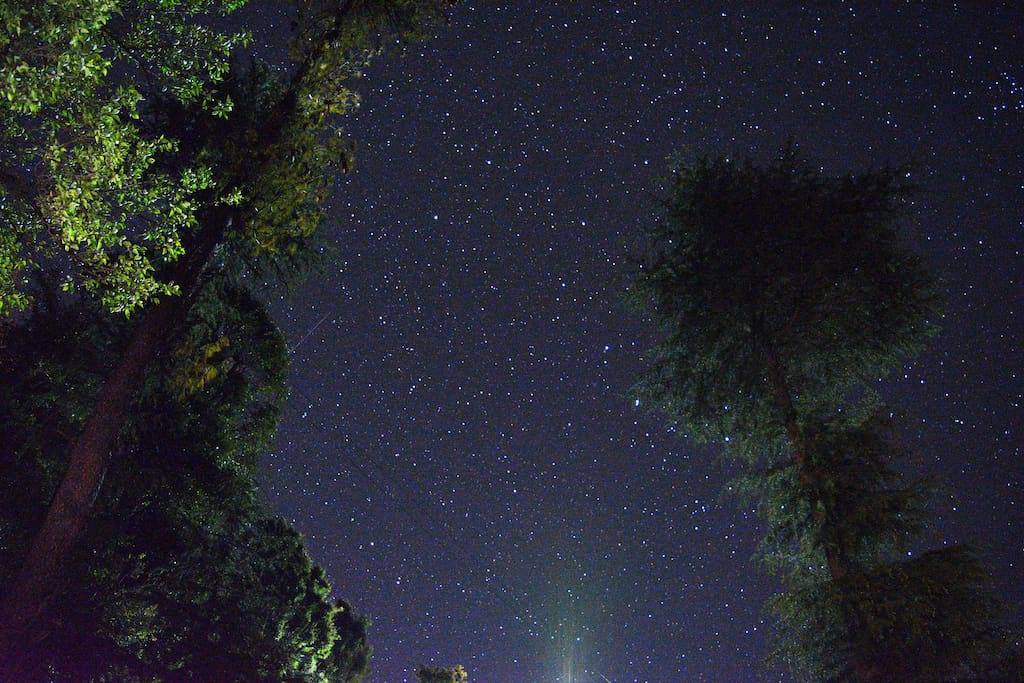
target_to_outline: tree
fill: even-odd
[[[187,0],[120,2],[116,0],[75,0],[71,2],[5,3],[0,13],[5,29],[0,36],[0,144],[5,156],[0,181],[5,228],[0,245],[0,317],[25,308],[31,300],[23,285],[27,273],[42,268],[49,259],[65,256],[69,271],[65,288],[79,287],[96,294],[110,310],[128,313],[157,296],[177,292],[175,283],[157,277],[157,269],[181,256],[184,236],[196,227],[198,194],[211,188],[210,170],[197,158],[173,170],[156,164],[180,151],[181,143],[165,131],[148,131],[141,117],[143,107],[159,92],[178,102],[196,106],[219,116],[226,116],[232,102],[215,96],[210,87],[226,75],[232,50],[246,42],[245,34],[225,34],[204,27],[203,20],[220,17],[242,2]]]
[[[450,668],[421,666],[417,671],[417,680],[421,683],[468,683],[468,673],[460,664]]]
[[[673,165],[662,220],[647,230],[648,250],[641,260],[630,290],[631,300],[659,323],[664,340],[652,350],[650,367],[637,387],[637,400],[664,412],[679,431],[695,440],[721,444],[760,475],[747,477],[739,488],[754,497],[770,525],[762,556],[783,578],[788,591],[772,603],[784,629],[778,657],[812,680],[941,680],[970,668],[994,614],[981,567],[968,551],[954,547],[897,563],[895,554],[921,531],[923,490],[919,485],[902,486],[890,463],[894,450],[869,419],[873,384],[893,367],[923,347],[935,327],[938,310],[935,282],[919,260],[899,243],[896,226],[911,189],[904,169],[889,169],[833,178],[810,166],[791,149],[765,164],[705,157]],[[934,611],[940,607],[964,610],[949,618]],[[920,665],[916,673],[898,668],[900,660]]]
[[[332,168],[348,165],[347,149],[336,120],[358,102],[346,83],[390,37],[421,33],[449,4],[444,0],[392,0],[299,2],[289,68],[281,78],[272,69],[250,68],[228,58],[245,40],[208,30],[210,14],[235,8],[241,2],[83,0],[73,3],[34,3],[2,11],[8,31],[3,46],[3,146],[15,163],[4,169],[1,209],[15,231],[0,242],[0,290],[6,311],[27,305],[28,295],[18,286],[24,270],[39,266],[50,255],[68,254],[66,289],[84,289],[113,311],[130,313],[145,305],[118,359],[100,386],[77,436],[71,443],[67,468],[21,566],[8,586],[0,615],[0,661],[11,655],[44,613],[80,539],[132,403],[151,368],[170,350],[213,261],[227,247],[253,262],[292,254],[315,230]],[[244,100],[230,97],[233,89],[259,96]]]
[[[52,613],[31,643],[22,643],[19,681],[43,680],[42,669],[62,680],[105,680],[360,681],[368,669],[367,623],[346,602],[334,600],[324,572],[311,561],[298,534],[281,520],[268,515],[256,497],[255,477],[260,457],[269,448],[285,392],[287,357],[283,340],[261,304],[227,275],[219,273],[203,287],[175,350],[148,379],[123,431],[88,532]],[[12,391],[0,398],[0,417],[6,426],[0,473],[0,538],[7,552],[0,559],[0,581],[9,579],[26,548],[31,532],[59,480],[67,444],[95,386],[131,331],[127,321],[112,322],[93,306],[81,301],[69,309],[39,310],[12,331],[0,377]]]
[[[663,219],[647,230],[649,252],[643,257],[630,290],[631,301],[654,317],[664,334],[664,341],[651,351],[651,368],[640,384],[638,398],[662,409],[684,432],[702,441],[729,442],[733,451],[756,458],[767,446],[791,446],[801,458],[800,420],[806,414],[840,406],[852,390],[863,391],[900,361],[921,349],[934,330],[938,311],[935,284],[918,259],[898,245],[895,223],[909,191],[905,173],[895,168],[842,178],[828,178],[788,151],[764,166],[724,159],[701,158],[692,163],[677,161],[670,178]]]
[[[768,658],[813,681],[840,680],[928,681],[990,680],[984,675],[1010,642],[991,578],[977,555],[962,545],[923,550],[922,536],[930,527],[926,508],[931,489],[923,482],[909,480],[897,465],[905,455],[897,425],[888,414],[850,414],[824,422],[811,420],[805,424],[809,464],[820,475],[816,484],[817,510],[813,508],[795,463],[785,459],[739,479],[734,488],[754,501],[768,527],[758,553],[767,567],[781,579],[787,590],[768,603],[777,620],[774,650]],[[847,574],[837,581],[822,563],[822,547],[834,547],[846,563]]]

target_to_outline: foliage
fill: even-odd
[[[767,535],[760,546],[760,555],[770,570],[783,575],[819,564],[820,547],[824,545],[840,548],[842,556],[852,563],[868,565],[903,555],[912,547],[914,538],[927,526],[926,504],[930,491],[925,482],[910,482],[894,465],[904,455],[898,442],[897,427],[890,417],[877,413],[808,421],[805,427],[808,460],[804,468],[818,474],[813,484],[819,508],[824,514],[815,515],[807,499],[806,482],[801,480],[801,465],[788,458],[737,478],[730,487],[732,491],[757,504],[767,525]]]
[[[245,42],[245,36],[221,34],[203,26],[203,21],[223,14],[242,3],[210,0],[73,0],[4,3],[0,18],[4,26],[0,48],[0,146],[5,158],[0,181],[0,214],[9,228],[0,247],[0,316],[25,307],[29,298],[20,283],[25,271],[43,266],[44,261],[64,254],[72,264],[65,288],[81,287],[97,296],[109,310],[129,313],[156,296],[176,293],[177,288],[157,277],[159,267],[182,256],[183,234],[196,227],[197,196],[212,185],[210,169],[195,163],[170,174],[158,167],[157,160],[175,151],[180,143],[167,135],[145,131],[140,112],[154,93],[169,94],[180,102],[224,113],[231,105],[212,96],[210,88],[226,74],[232,49]]]
[[[333,168],[351,166],[351,150],[337,120],[359,103],[349,84],[376,51],[395,38],[421,38],[443,15],[449,0],[296,1],[290,65],[272,69],[243,56],[249,36],[213,29],[245,0],[47,0],[6,4],[0,14],[5,30],[0,38],[0,145],[6,161],[0,172],[0,215],[10,228],[0,239],[0,317],[27,307],[26,275],[58,257],[65,262],[65,289],[81,289],[94,296],[109,310],[127,315],[159,297],[181,294],[181,284],[167,274],[169,266],[194,250],[199,228],[217,221],[217,207],[235,206],[234,237],[245,239],[255,257],[295,251],[316,229]],[[224,84],[254,61],[249,73],[284,75],[260,79],[261,95],[253,104]],[[183,129],[166,110],[185,109],[194,117],[226,122],[228,129],[207,124],[204,136]]]
[[[120,442],[74,574],[42,642],[48,666],[73,680],[99,680],[104,674],[119,680],[255,680],[359,681],[368,669],[367,623],[346,603],[334,600],[324,572],[312,563],[297,532],[264,511],[256,496],[255,477],[259,459],[270,445],[285,392],[287,356],[283,340],[260,303],[224,277],[214,277],[200,295],[175,353],[149,379]],[[111,325],[96,307],[81,303],[54,313],[40,311],[14,331],[5,350],[4,383],[13,389],[0,400],[0,415],[5,425],[0,540],[5,548],[0,573],[8,577],[59,480],[67,440],[86,409],[107,363],[119,352],[128,324]]]
[[[885,674],[879,680],[930,681],[957,679],[982,670],[1003,644],[1007,635],[997,624],[1002,611],[982,563],[971,550],[958,545],[917,553],[921,533],[928,528],[927,507],[929,488],[921,482],[908,482],[896,465],[903,455],[894,425],[886,418],[875,415],[809,425],[809,466],[818,474],[810,497],[793,461],[740,478],[735,488],[755,501],[767,527],[759,554],[767,567],[782,578],[788,590],[770,600],[768,607],[777,618],[776,641],[770,660],[804,674],[808,680],[857,680],[851,663],[861,661]],[[823,547],[836,547],[847,565],[841,578],[830,576],[821,559]],[[813,498],[823,514],[815,515],[810,503]]]
[[[464,668],[460,664],[450,668],[421,666],[416,672],[419,683],[468,683],[468,674]]]
[[[373,0],[356,4],[302,0],[298,5],[297,27],[289,47],[297,69],[288,81],[272,82],[265,71],[255,70],[257,90],[251,100],[260,104],[249,108],[249,118],[240,127],[247,133],[230,137],[238,142],[232,161],[222,166],[238,169],[236,176],[223,182],[238,199],[245,216],[244,226],[236,235],[244,239],[254,257],[294,256],[313,234],[321,221],[323,204],[333,178],[331,169],[349,170],[354,162],[353,146],[346,137],[339,118],[353,110],[361,100],[350,84],[388,40],[422,38],[444,15],[445,10],[454,3],[447,0]],[[269,130],[275,132],[273,144],[263,144]],[[253,160],[252,149],[261,150]]]
[[[753,162],[703,157],[692,162],[676,161],[669,180],[663,219],[647,230],[649,250],[640,262],[629,296],[635,306],[652,314],[664,333],[664,341],[651,352],[651,367],[638,387],[638,399],[665,412],[684,434],[702,441],[730,442],[731,451],[753,457],[760,455],[768,441],[783,439],[774,390],[766,372],[770,355],[782,359],[789,392],[801,413],[838,405],[852,388],[863,391],[902,359],[921,349],[938,316],[935,283],[917,258],[900,246],[895,226],[909,191],[905,171],[893,168],[834,179],[823,175],[789,149],[761,167]]]
[[[21,643],[46,612],[54,589],[70,568],[69,555],[82,541],[118,439],[127,428],[127,407],[140,394],[142,381],[171,350],[212,268],[231,262],[251,271],[268,259],[279,271],[290,271],[319,223],[323,200],[334,169],[351,163],[337,120],[358,102],[347,83],[384,44],[423,33],[450,3],[445,0],[340,0],[296,3],[290,59],[273,65],[245,52],[246,37],[220,31],[240,2],[209,0],[77,0],[68,4],[46,0],[33,5],[19,3],[0,16],[10,30],[1,43],[0,141],[6,165],[0,168],[0,213],[11,230],[0,242],[0,317],[29,306],[29,274],[61,273],[63,289],[126,317],[144,305],[151,310],[132,327],[93,404],[72,428],[83,436],[65,439],[66,460],[50,458],[52,474],[68,464],[18,571],[11,576],[0,615],[0,667],[18,676]],[[183,350],[192,363],[175,371],[177,398],[198,395],[230,368],[235,337],[222,335]]]
[[[896,226],[909,191],[904,170],[886,169],[848,177],[828,177],[788,149],[767,164],[703,157],[689,163],[677,160],[669,181],[663,220],[647,231],[649,249],[640,262],[629,294],[633,303],[660,324],[664,340],[652,351],[651,366],[637,387],[637,399],[664,412],[679,430],[699,441],[720,443],[747,468],[731,489],[755,504],[768,527],[758,555],[783,582],[784,591],[768,603],[776,625],[772,663],[784,665],[803,679],[817,681],[932,681],[981,679],[1009,644],[988,575],[972,550],[957,546],[920,552],[920,536],[928,527],[928,486],[907,479],[895,464],[902,454],[894,426],[874,408],[873,383],[924,345],[938,315],[935,283],[918,259],[899,244]]]

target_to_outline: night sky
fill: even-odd
[[[417,663],[465,664],[474,682],[754,681],[764,649],[762,603],[774,586],[750,559],[760,532],[754,515],[719,497],[730,471],[715,452],[696,449],[626,399],[653,331],[621,305],[619,296],[639,227],[653,219],[652,193],[672,151],[767,155],[791,137],[808,156],[836,173],[887,162],[912,161],[923,190],[905,235],[944,277],[949,301],[943,332],[919,360],[880,384],[885,397],[909,415],[918,471],[941,477],[950,492],[936,501],[937,543],[969,540],[985,545],[1010,601],[1024,600],[1024,257],[1024,8],[1017,2],[815,2],[725,2],[564,0],[503,3],[478,0],[465,4],[437,39],[376,61],[360,85],[365,105],[347,124],[359,148],[358,171],[338,181],[325,229],[335,253],[325,270],[275,307],[294,350],[293,389],[275,451],[266,459],[265,480],[269,501],[301,530],[341,594],[373,618],[374,682],[406,681]]]

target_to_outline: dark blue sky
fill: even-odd
[[[360,85],[365,104],[348,126],[360,149],[357,173],[339,181],[326,230],[337,254],[278,311],[294,344],[293,392],[276,450],[266,463],[266,490],[273,505],[298,525],[342,594],[374,619],[375,682],[403,682],[418,662],[464,663],[475,682],[742,681],[755,679],[764,648],[761,604],[773,585],[750,560],[759,531],[753,514],[719,498],[728,474],[716,454],[695,449],[625,399],[653,332],[617,302],[631,243],[654,214],[651,196],[673,150],[767,154],[791,138],[830,171],[910,160],[924,189],[905,234],[946,279],[950,310],[932,350],[881,385],[884,395],[908,414],[920,452],[915,467],[942,478],[952,493],[936,501],[936,543],[967,539],[990,546],[992,563],[1012,601],[1024,600],[1024,408],[1024,256],[1024,9],[1016,2],[827,2],[631,2],[476,2],[461,7],[437,40],[376,61]]]

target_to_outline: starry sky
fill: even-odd
[[[949,310],[931,350],[879,384],[885,397],[909,415],[918,471],[941,478],[949,490],[936,500],[934,544],[970,540],[984,545],[1008,598],[1024,601],[1024,257],[1024,8],[1016,2],[750,2],[469,0],[436,39],[377,60],[360,85],[365,105],[347,124],[359,148],[358,170],[337,182],[324,231],[334,253],[324,270],[274,307],[294,349],[291,397],[275,448],[266,458],[264,484],[271,505],[296,524],[342,594],[373,619],[374,682],[408,681],[417,663],[463,663],[477,682],[755,681],[764,651],[762,602],[774,586],[750,560],[760,530],[755,515],[719,497],[731,470],[715,453],[687,443],[625,398],[653,338],[649,325],[624,309],[619,297],[640,226],[653,219],[652,197],[672,151],[766,155],[790,139],[830,172],[910,160],[923,190],[905,230],[910,245],[944,276]],[[280,16],[262,15],[264,36]]]

